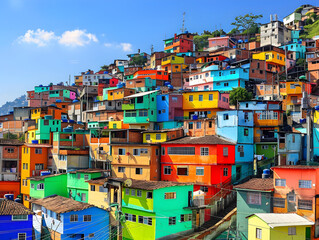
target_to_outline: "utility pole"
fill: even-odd
[[[308,94],[305,90],[302,94],[303,94],[301,105],[301,108],[306,110],[307,112],[306,120],[307,126],[307,164],[309,164],[312,158],[312,141],[313,137],[312,132],[312,109],[310,105],[309,107],[309,101]]]
[[[185,27],[185,14],[186,14],[184,11],[183,15],[182,28],[180,29],[183,34],[187,29]]]

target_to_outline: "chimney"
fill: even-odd
[[[270,15],[270,22],[274,21],[273,20],[273,17],[271,13]]]
[[[177,38],[177,34],[175,32],[174,37],[175,40]]]
[[[276,13],[275,16],[275,21],[278,21],[278,17]]]

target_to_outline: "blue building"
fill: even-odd
[[[249,79],[249,72],[250,64],[246,64],[241,67],[237,68],[231,68],[223,70],[211,71],[211,76],[213,79],[213,90],[224,91],[230,91],[234,88],[240,87],[245,88],[245,84]]]
[[[168,129],[177,128],[183,126],[184,113],[182,104],[183,100],[182,94],[162,94],[156,96],[157,115],[157,123],[155,127],[155,129],[159,130],[160,129]]]
[[[278,158],[279,165],[297,165],[299,161],[304,160],[306,160],[302,158],[304,157],[303,150],[303,137],[301,133],[293,133],[279,132],[278,135],[278,154],[279,160]]]
[[[298,60],[300,58],[305,58],[306,50],[306,48],[303,44],[302,46],[302,42],[296,41],[298,42],[295,42],[278,48],[285,49],[286,46],[286,50],[292,52],[294,53],[290,56],[288,53],[287,57],[291,59]]]
[[[237,182],[242,180],[252,175],[253,173],[254,149],[254,120],[252,111],[244,111],[230,110],[228,111],[223,111],[217,112],[216,134],[224,137],[236,142],[235,163],[232,170],[233,174],[232,179],[233,182]]]
[[[27,208],[22,204],[6,199],[2,199],[0,202],[0,239],[17,239],[21,240],[32,239],[33,219],[33,212]]]
[[[32,206],[33,210],[42,210],[43,219],[42,225],[47,228],[51,234],[52,239],[59,239],[63,240],[72,238],[73,239],[109,239],[109,212],[86,203],[76,201],[71,199],[56,195],[53,195],[48,197],[40,199],[32,200]]]

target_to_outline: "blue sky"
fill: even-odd
[[[233,28],[230,24],[236,16],[248,13],[263,14],[262,23],[268,22],[270,14],[277,13],[280,20],[302,4],[318,4],[318,0],[299,1],[295,0],[244,0],[240,1],[234,0],[223,1],[171,0],[119,0],[115,1],[111,0],[0,0],[0,79],[1,83],[0,92],[0,104],[10,101],[32,89],[34,85],[62,82],[67,81],[70,74],[73,81],[73,76],[88,69],[98,70],[100,66],[111,63],[115,58],[125,58],[126,54],[135,52],[139,49],[148,53],[153,43],[155,52],[163,50],[163,39],[172,36],[175,32],[179,33],[182,23],[182,14],[186,11],[185,26],[188,31],[200,33],[204,30],[214,30],[221,27],[227,32]]]

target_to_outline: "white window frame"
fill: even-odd
[[[203,156],[208,156],[209,154],[209,148],[207,147],[201,147],[200,150],[200,155]]]
[[[196,167],[196,176],[204,176],[204,167]]]

